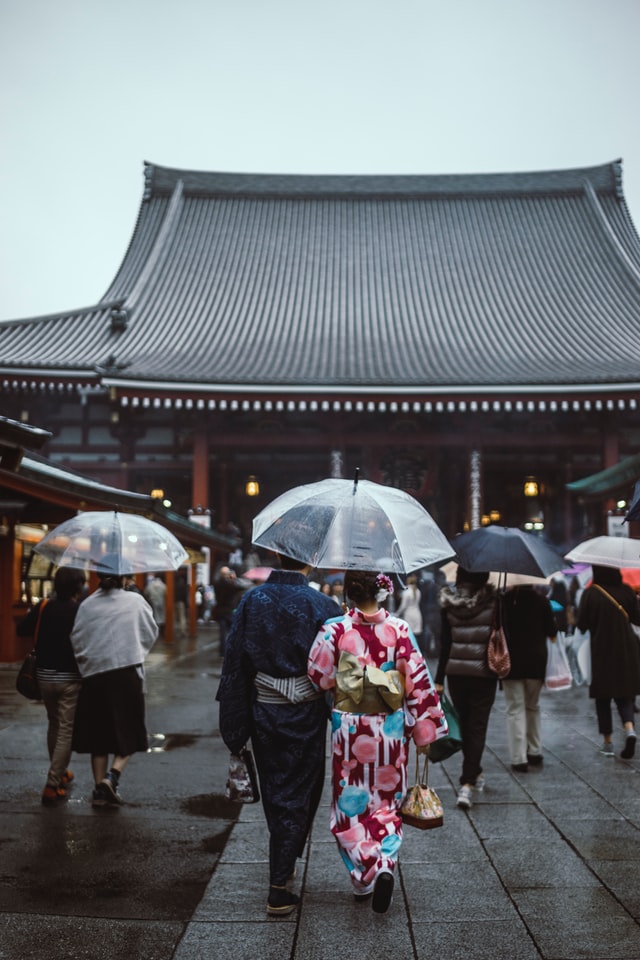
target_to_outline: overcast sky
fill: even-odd
[[[0,319],[35,316],[93,304],[104,294],[122,261],[134,227],[143,189],[143,164],[235,172],[423,174],[520,171],[592,166],[623,158],[623,187],[636,228],[640,231],[640,127],[638,119],[640,84],[640,0],[324,0],[316,4],[295,0],[0,0]]]

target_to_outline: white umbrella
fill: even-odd
[[[417,500],[401,490],[364,480],[360,481],[331,478],[296,487],[283,494],[262,510],[253,521],[253,544],[281,553],[320,569],[365,570],[407,573],[452,557],[454,552],[448,541],[431,516]]]
[[[87,511],[59,524],[34,546],[34,551],[44,556],[59,567],[70,567],[104,573],[123,574],[177,570],[189,555],[175,536],[159,524],[142,516],[114,511]]]
[[[640,540],[633,538],[602,535],[585,541],[579,544],[566,554],[566,558],[574,562],[602,566],[618,568],[640,568]]]

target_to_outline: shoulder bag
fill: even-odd
[[[36,625],[34,632],[34,647],[26,657],[20,669],[16,679],[16,690],[22,695],[31,700],[40,700],[42,699],[37,676],[37,664],[36,651],[42,613],[43,609],[49,600],[43,599],[40,604]]]
[[[501,679],[505,678],[509,673],[511,669],[510,656],[509,652],[502,620],[500,599],[498,597],[494,611],[494,618],[489,638],[487,650],[487,663],[489,670],[495,674]]]

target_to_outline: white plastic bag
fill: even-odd
[[[577,649],[577,661],[584,680],[584,684],[591,685],[591,643],[589,630],[584,633],[581,635],[582,639]]]
[[[545,687],[549,690],[554,691],[566,689],[572,687],[572,673],[564,646],[563,642],[557,641],[553,643],[549,640],[547,641],[548,651],[547,664],[545,678]]]

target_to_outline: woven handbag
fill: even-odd
[[[425,830],[442,826],[444,821],[442,804],[435,790],[428,786],[428,755],[423,755],[422,771],[420,767],[420,756],[416,753],[416,772],[414,785],[409,788],[403,801],[400,811],[403,823]]]
[[[510,673],[511,667],[510,657],[505,632],[502,623],[500,604],[500,599],[497,600],[494,615],[494,620],[489,638],[487,650],[487,664],[490,670],[501,679],[505,678]]]

